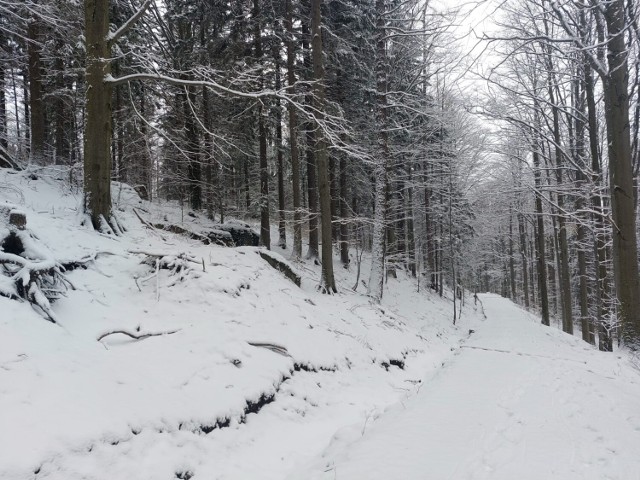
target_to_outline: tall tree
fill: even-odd
[[[637,257],[637,241],[629,117],[628,64],[628,50],[625,38],[628,31],[629,20],[626,15],[624,0],[611,0],[595,8],[584,4],[576,5],[580,9],[586,9],[594,16],[599,43],[594,46],[585,43],[578,17],[568,10],[574,6],[552,2],[550,6],[571,42],[585,54],[591,68],[598,73],[603,84],[604,102],[604,113],[607,129],[607,149],[609,160],[609,185],[610,189],[613,235],[612,251],[616,296],[619,304],[618,317],[621,323],[623,340],[632,349],[640,349],[640,279]],[[606,43],[606,64],[602,56],[600,46]]]
[[[103,231],[113,231],[115,224],[112,219],[111,202],[111,137],[112,133],[111,118],[111,86],[104,78],[111,73],[111,49],[107,37],[109,33],[109,0],[85,0],[86,77],[86,116],[84,136],[84,206],[94,228]]]
[[[376,14],[375,62],[376,90],[375,115],[377,135],[376,140],[374,167],[374,218],[372,256],[368,288],[368,293],[374,300],[379,302],[383,295],[385,255],[386,225],[386,203],[388,161],[389,153],[387,125],[387,69],[386,46],[386,7],[385,0],[376,0],[375,6]]]
[[[314,134],[315,157],[317,168],[318,188],[320,204],[322,247],[322,269],[321,290],[326,293],[333,293],[337,291],[334,277],[333,260],[332,227],[331,202],[329,179],[327,148],[327,141],[321,129],[316,127]],[[313,86],[313,105],[315,111],[321,115],[325,112],[324,68],[323,56],[321,0],[311,0],[311,32],[312,40]]]
[[[302,254],[302,227],[301,210],[300,171],[298,141],[298,121],[296,108],[292,103],[288,103],[288,118],[289,136],[290,156],[292,176],[293,208],[293,228],[294,232],[293,239],[293,249],[292,253],[294,258],[299,259]],[[285,25],[287,36],[286,40],[287,62],[287,85],[293,95],[296,81],[295,70],[295,42],[293,24],[293,9],[291,0],[285,0]]]
[[[45,156],[46,128],[43,85],[41,53],[42,43],[41,27],[39,19],[35,18],[28,22],[27,33],[28,70],[29,84],[30,114],[30,156],[32,161],[37,164],[43,164]]]
[[[259,153],[260,185],[260,244],[269,249],[271,245],[270,236],[269,182],[269,177],[267,153],[267,135],[264,116],[264,107],[262,101],[259,99],[256,112],[258,125]],[[253,6],[254,8],[253,12],[255,52],[255,57],[259,67],[258,75],[260,84],[260,88],[262,88],[262,76],[263,74],[261,64],[263,60],[261,20],[261,0],[254,0]]]

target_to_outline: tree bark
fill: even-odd
[[[625,344],[634,351],[640,348],[640,278],[638,269],[636,225],[630,138],[627,51],[624,33],[626,26],[623,0],[612,0],[603,7],[608,30],[607,52],[608,74],[604,79],[605,116],[607,126],[610,188],[611,193],[613,229],[613,258],[616,293],[619,305],[618,317],[622,327],[622,338]]]
[[[322,227],[321,231],[322,237],[322,269],[321,290],[325,293],[333,293],[337,291],[335,283],[333,267],[332,220],[331,195],[330,190],[327,151],[327,142],[321,129],[317,128],[314,131],[314,140],[317,168],[321,221]],[[322,0],[312,0],[311,5],[312,62],[313,66],[313,104],[317,113],[323,115],[325,108],[323,49],[321,23],[321,6]]]
[[[65,98],[66,90],[65,79],[65,64],[63,56],[58,56],[54,59],[55,77],[55,85],[56,89],[54,101],[55,130],[54,135],[55,159],[55,164],[69,164],[70,144],[68,134],[67,104]],[[62,39],[58,38],[56,41],[57,50],[61,51],[64,45]]]
[[[344,155],[341,155],[339,165],[340,203],[340,226],[339,230],[340,256],[342,265],[346,268],[350,264],[349,255],[349,241],[348,212],[348,207],[347,198],[348,194],[347,169],[347,161]]]
[[[517,213],[520,244],[520,248],[522,267],[522,272],[523,286],[522,288],[524,296],[524,306],[528,309],[530,305],[529,295],[528,274],[528,267],[527,246],[526,233],[523,214]]]
[[[605,215],[602,198],[597,188],[594,188],[591,200],[594,212],[595,230],[595,265],[597,292],[597,313],[596,321],[598,328],[598,346],[600,351],[612,351],[613,343],[611,332],[606,317],[609,300],[609,284],[607,272],[607,245]],[[595,102],[594,83],[591,68],[585,60],[584,72],[590,154],[592,175],[591,180],[594,187],[602,184],[601,173],[596,103]]]
[[[0,63],[0,148],[6,150],[8,146],[7,131],[7,119],[6,98],[5,94],[6,86],[6,75],[5,62],[3,59]],[[5,44],[5,38],[4,33],[0,31],[0,52],[4,52]],[[1,157],[0,158],[0,165],[3,165]],[[18,123],[17,115],[16,117],[16,123]]]
[[[45,111],[43,99],[41,55],[40,56],[41,44],[40,24],[35,20],[31,20],[28,25],[28,41],[27,45],[28,59],[29,92],[30,106],[30,153],[31,161],[39,165],[44,164],[46,131],[45,122]]]
[[[414,192],[412,166],[408,170],[408,186],[406,190],[406,200],[407,204],[406,208],[407,216],[407,242],[408,264],[409,270],[414,279],[416,276],[416,247],[414,225],[414,201],[413,196]]]
[[[109,0],[85,0],[86,76],[86,114],[84,140],[84,203],[85,213],[89,215],[92,224],[95,229],[103,231],[111,230],[110,224],[112,220],[111,205],[111,157],[110,153],[111,137],[111,85],[103,80],[111,73],[110,60],[110,49],[107,42],[107,36],[109,32]]]
[[[317,261],[319,254],[318,209],[318,188],[314,139],[313,134],[313,126],[310,122],[306,122],[305,127],[306,149],[307,185],[308,209],[309,209],[308,232],[308,250],[306,258],[312,260]],[[303,48],[304,63],[305,69],[308,73],[309,78],[313,78],[311,53],[308,40],[309,34],[309,27],[303,20],[302,27]],[[305,98],[305,103],[310,106],[313,102],[311,92],[308,92]]]
[[[515,302],[517,302],[516,275],[515,274],[515,263],[513,243],[513,215],[512,208],[510,205],[509,210],[509,265],[510,287],[511,299]]]
[[[368,289],[368,293],[375,301],[379,302],[383,295],[385,254],[387,166],[389,153],[388,148],[387,119],[386,104],[387,98],[386,58],[385,35],[386,37],[385,19],[386,9],[385,0],[376,0],[375,4],[376,12],[376,61],[375,65],[376,83],[376,102],[375,106],[376,142],[374,173],[375,186],[374,195],[374,218],[371,268]]]
[[[543,211],[542,205],[541,190],[542,184],[539,153],[540,143],[536,133],[534,133],[535,138],[533,149],[534,182],[536,191],[535,198],[535,208],[537,224],[536,241],[537,265],[539,300],[541,309],[542,324],[549,326],[550,324],[547,282],[547,270],[545,248],[545,235]],[[536,126],[540,122],[536,121]]]
[[[293,250],[292,254],[295,259],[299,259],[302,255],[302,235],[300,171],[298,141],[298,125],[297,114],[295,106],[288,104],[290,155],[291,160],[292,178],[293,210],[294,210],[293,224]],[[291,0],[285,0],[285,25],[287,33],[287,39],[286,43],[287,53],[287,80],[289,89],[292,90],[296,81],[295,76],[295,48],[293,26],[293,10]],[[295,92],[290,91],[291,94]]]
[[[577,254],[579,278],[580,321],[583,341],[596,345],[593,327],[589,314],[589,301],[586,244],[588,244],[586,224],[589,220],[589,215],[585,213],[580,213],[577,228]],[[579,167],[576,171],[577,190],[585,193],[587,184],[585,175],[581,169],[587,167],[587,155],[585,145],[585,126],[586,110],[585,83],[581,75],[582,67],[578,64],[576,68],[576,73],[573,83],[573,95],[577,113],[574,118],[575,130],[575,162]],[[575,205],[577,212],[583,212],[587,201],[586,194],[579,193]]]
[[[287,242],[286,237],[286,224],[284,174],[284,165],[282,135],[282,113],[280,101],[278,98],[275,102],[276,114],[275,118],[276,126],[276,138],[275,140],[277,152],[277,170],[278,192],[278,229],[279,233],[278,246],[283,249],[286,249]],[[273,49],[274,58],[275,78],[275,88],[278,92],[281,88],[280,67],[280,49],[279,44]]]
[[[267,155],[267,142],[264,115],[264,108],[261,100],[259,100],[257,111],[259,151],[260,191],[260,216],[261,220],[260,235],[260,245],[270,249],[271,244],[270,237],[269,192],[269,186],[268,182],[269,178]],[[261,25],[260,19],[261,15],[260,0],[254,0],[254,7],[253,16],[254,26],[255,56],[259,66],[263,61]],[[262,87],[262,68],[260,66],[259,76]]]

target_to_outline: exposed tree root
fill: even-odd
[[[98,252],[80,259],[61,262],[53,258],[34,259],[23,256],[27,245],[40,242],[37,238],[26,230],[26,216],[21,212],[5,208],[3,214],[7,217],[10,227],[10,233],[1,241],[0,262],[0,276],[8,277],[8,280],[0,281],[0,296],[15,300],[26,300],[42,315],[51,322],[56,323],[56,318],[51,306],[52,302],[65,295],[69,289],[75,290],[74,286],[64,273],[79,268],[85,268],[88,263],[95,261],[98,255],[109,252]]]
[[[68,289],[75,289],[72,283],[65,278],[63,265],[52,260],[32,261],[11,253],[0,252],[0,261],[4,274],[13,280],[13,289],[0,289],[0,295],[13,299],[22,299],[28,301],[49,321],[56,324],[56,318],[50,302],[65,294]]]

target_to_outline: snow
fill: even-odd
[[[452,325],[452,301],[422,289],[402,272],[386,285],[382,303],[373,304],[362,288],[352,292],[356,272],[336,268],[339,295],[319,294],[320,266],[290,260],[290,251],[276,251],[303,279],[299,289],[257,254],[257,247],[214,247],[142,224],[133,209],[148,223],[169,222],[200,232],[216,225],[199,216],[190,217],[176,204],[144,203],[128,185],[114,184],[115,211],[127,232],[118,237],[97,234],[81,224],[80,193],[67,185],[67,170],[50,168],[24,173],[0,170],[0,199],[25,212],[32,258],[62,261],[96,258],[66,275],[75,288],[52,305],[59,325],[48,322],[27,303],[0,297],[0,478],[5,479],[211,479],[540,478],[635,478],[640,462],[632,457],[640,445],[640,417],[635,406],[640,395],[638,373],[626,354],[601,354],[577,339],[540,325],[536,318],[499,297],[485,296],[486,321],[469,297],[457,327]],[[121,333],[99,338],[118,329],[135,335],[158,334],[137,341]],[[156,269],[156,258],[179,269]],[[14,288],[0,275],[0,289]],[[371,266],[366,258],[361,269],[364,275]]]
[[[417,395],[389,410],[364,431],[335,437],[321,458],[305,471],[290,475],[289,479],[448,479],[625,479],[638,478],[640,435],[640,416],[636,413],[640,389],[640,373],[629,364],[628,358],[599,352],[575,338],[541,325],[537,319],[499,296],[481,295],[488,319],[473,326],[476,331],[456,351],[454,356],[426,380]]]

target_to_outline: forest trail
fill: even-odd
[[[539,324],[539,320],[507,300],[495,295],[481,295],[487,318],[473,325],[474,332],[431,378],[425,380],[418,394],[363,426],[361,438],[351,443],[341,441],[338,433],[320,459],[289,479],[422,479],[536,479],[614,479],[627,480],[640,478],[637,454],[640,449],[640,414],[637,406],[640,395],[640,374],[625,356],[602,353],[572,337]]]

